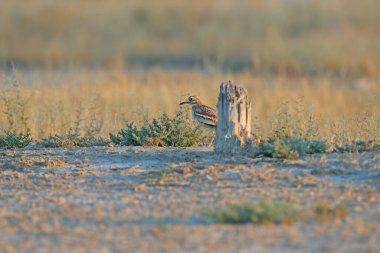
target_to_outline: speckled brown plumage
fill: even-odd
[[[217,112],[212,108],[208,106],[203,104],[199,98],[200,97],[194,96],[190,96],[187,101],[180,103],[181,104],[191,104],[192,108],[192,114],[195,120],[204,127],[215,128],[217,124]]]

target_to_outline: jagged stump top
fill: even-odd
[[[222,153],[234,153],[239,152],[243,149],[252,146],[251,129],[251,103],[248,98],[248,93],[246,89],[234,84],[230,81],[224,83],[223,81],[220,86],[220,91],[218,99],[218,120],[216,137],[214,145],[214,151]]]

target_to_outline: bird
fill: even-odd
[[[208,106],[203,104],[199,97],[195,96],[189,96],[187,100],[178,105],[189,104],[192,106],[192,114],[194,119],[201,125],[208,128],[216,128],[218,119],[217,116],[217,112],[212,108]]]

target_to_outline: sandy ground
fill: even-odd
[[[215,154],[208,148],[166,148],[120,147],[49,149],[33,146],[24,150],[0,151],[0,252],[304,252],[379,252],[380,246],[380,152],[312,155],[293,161],[282,161],[274,159],[237,156],[227,157]],[[312,207],[320,199],[334,204],[348,199],[352,207],[346,219],[322,221],[307,219],[291,225],[257,225],[249,224],[239,225],[219,224],[201,215],[203,210],[217,208],[230,203],[257,201],[264,198],[279,200],[294,200],[300,208]]]

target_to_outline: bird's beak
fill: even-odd
[[[183,102],[182,102],[178,105],[189,104],[189,101],[185,101]]]

